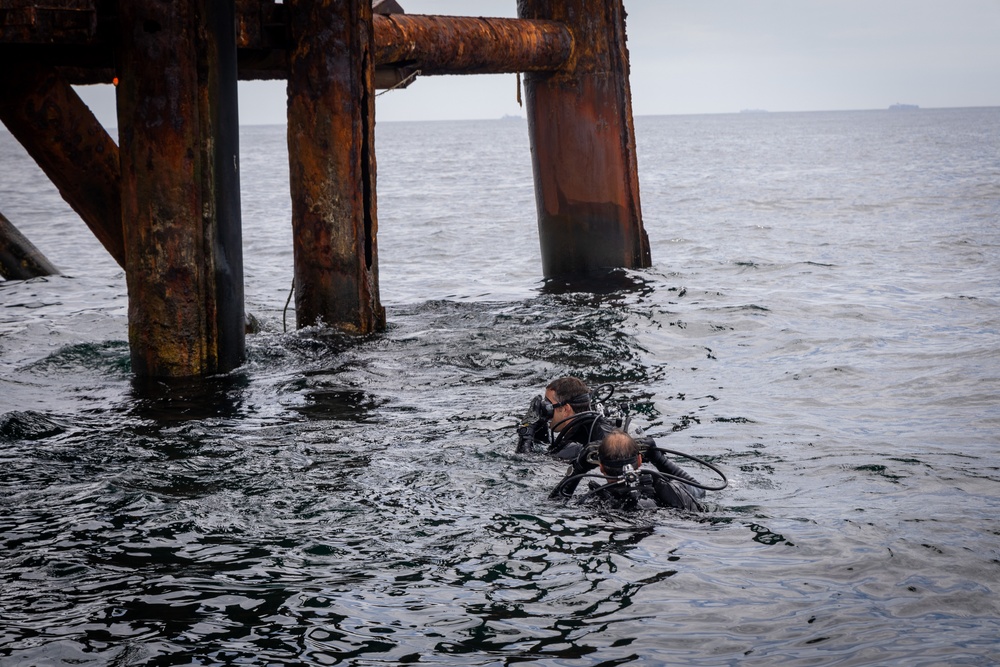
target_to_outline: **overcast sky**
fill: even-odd
[[[634,115],[732,113],[747,108],[781,111],[881,109],[897,102],[933,107],[1000,106],[1000,0],[625,0]],[[525,112],[518,107],[515,75],[420,77],[408,88],[377,97],[376,116],[378,121],[492,118]],[[240,83],[240,118],[242,125],[285,122],[285,83],[276,81]],[[408,13],[496,16],[516,16],[516,0],[398,0]],[[80,88],[83,97],[106,125],[115,126],[113,91],[108,85]]]

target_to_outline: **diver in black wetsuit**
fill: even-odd
[[[550,494],[551,499],[569,499],[589,470],[598,466],[607,484],[590,483],[590,492],[585,498],[594,497],[611,506],[624,509],[666,507],[696,511],[701,509],[699,502],[705,495],[704,487],[695,478],[668,459],[664,451],[657,448],[651,438],[634,439],[623,430],[615,429],[607,434],[596,448],[592,445],[581,450],[567,474]],[[653,464],[655,471],[641,468],[644,459]]]
[[[601,403],[611,397],[614,390],[611,385],[601,385],[592,392],[582,380],[567,376],[553,381],[546,387],[545,396],[536,396],[532,401],[527,415],[518,429],[517,453],[534,452],[540,444],[547,444],[546,454],[572,463],[565,477],[550,494],[551,499],[569,499],[584,477],[602,477],[610,482],[602,486],[592,482],[587,498],[595,495],[612,504],[627,507],[655,506],[697,510],[706,490],[722,490],[728,483],[723,472],[710,463],[684,453],[658,448],[651,437],[634,438],[627,433],[629,418],[607,411]],[[667,457],[667,453],[687,458],[711,469],[722,479],[722,485],[714,487],[703,485]],[[644,460],[653,465],[655,469],[640,469]],[[588,474],[600,465],[603,475]]]
[[[545,452],[561,460],[575,460],[586,445],[600,440],[619,424],[613,423],[601,413],[592,409],[592,394],[587,385],[579,378],[567,376],[556,379],[547,385],[544,398],[538,395],[532,400],[528,416],[518,429],[517,453],[534,452],[539,444],[549,444]]]

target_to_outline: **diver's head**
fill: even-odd
[[[560,431],[568,424],[568,420],[577,413],[589,411],[591,407],[591,397],[589,389],[583,381],[575,377],[567,376],[556,379],[546,386],[545,399],[552,407],[552,413],[549,419],[550,427],[555,431]]]
[[[614,429],[603,438],[598,448],[598,459],[602,474],[609,477],[619,477],[622,473],[623,468],[627,465],[631,465],[637,471],[642,463],[642,458],[638,444],[629,434],[620,429]]]

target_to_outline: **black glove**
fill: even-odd
[[[583,446],[573,461],[571,466],[567,471],[566,475],[549,495],[549,499],[567,499],[571,497],[580,483],[584,479],[582,475],[597,467],[596,463],[591,462],[590,457],[591,447]]]
[[[549,435],[548,422],[544,418],[540,418],[531,425],[531,428],[533,432],[534,441],[541,443],[549,443]]]
[[[548,442],[548,434],[547,423],[543,420],[539,420],[533,423],[525,423],[520,425],[517,430],[518,441],[516,451],[518,453],[525,453],[533,451],[536,442]]]
[[[516,453],[524,453],[531,452],[534,444],[534,440],[530,425],[526,424],[523,424],[517,428],[517,439]]]
[[[592,445],[582,447],[573,462],[572,470],[573,474],[583,474],[598,467],[598,464],[591,459],[596,459],[596,446]]]

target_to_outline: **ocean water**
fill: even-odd
[[[240,137],[247,306],[263,330],[248,337],[248,363],[227,377],[151,388],[134,385],[129,371],[125,277],[11,137],[0,131],[0,210],[62,270],[62,276],[0,284],[0,665],[617,665],[1000,665],[1000,280],[1000,108],[975,109],[643,117],[635,120],[643,216],[655,266],[619,275],[611,287],[584,289],[542,282],[526,124],[516,120],[378,124],[379,281],[389,329],[358,341],[316,328],[297,331],[287,301],[293,266],[284,127],[244,127]],[[704,458],[724,469],[731,483],[699,515],[663,510],[630,514],[546,500],[564,469],[540,454],[516,455],[513,428],[531,397],[562,373],[616,386],[612,401],[662,445]]]

